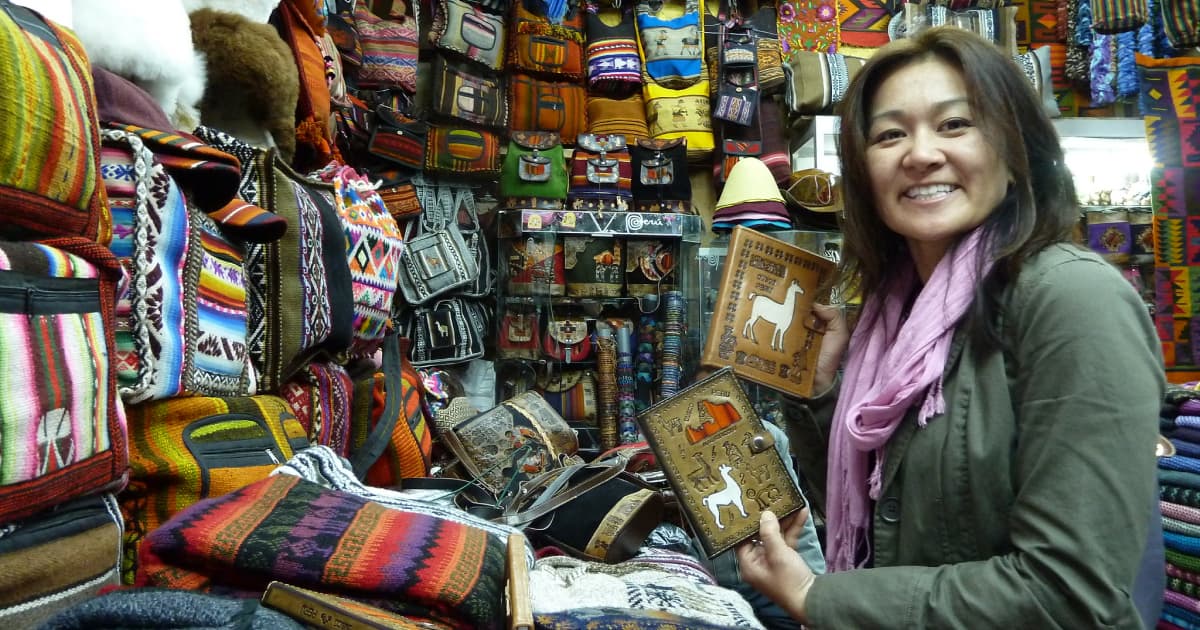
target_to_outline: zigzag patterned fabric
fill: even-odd
[[[148,535],[141,550],[136,586],[261,595],[271,579],[355,599],[396,612],[426,616],[459,628],[500,629],[505,623],[503,596],[506,574],[506,546],[482,529],[420,513],[397,511],[351,494],[328,489],[282,473],[223,496],[194,504]]]
[[[1153,59],[1139,54],[1136,61],[1142,70],[1141,102],[1147,138],[1150,145],[1154,164],[1151,175],[1155,222],[1155,290],[1157,305],[1155,320],[1167,367],[1200,367],[1200,241],[1194,237],[1200,230],[1200,115],[1197,107],[1200,102],[1200,58]]]

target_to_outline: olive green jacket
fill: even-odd
[[[1112,266],[1092,253],[1064,245],[1051,247],[1027,264],[1008,296],[1001,320],[1011,351],[980,351],[956,334],[944,377],[946,412],[919,429],[911,411],[887,445],[881,495],[873,510],[873,568],[816,577],[806,602],[810,625],[815,628],[1141,628],[1130,594],[1146,542],[1156,488],[1154,446],[1165,383],[1160,344],[1142,301]],[[792,443],[826,439],[834,405],[818,399],[789,420]],[[799,456],[802,472],[824,478],[824,462]]]

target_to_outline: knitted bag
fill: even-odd
[[[176,590],[158,589],[124,589],[109,592],[62,611],[50,619],[45,627],[60,630],[90,630],[98,628],[154,628],[161,630],[231,629],[254,630],[304,630],[309,627],[255,601]]]
[[[508,123],[510,110],[503,79],[498,76],[471,63],[448,60],[440,55],[435,55],[433,63],[432,109],[437,115],[460,122],[465,122],[503,129]]]
[[[641,64],[637,44],[637,36],[632,7],[603,3],[599,0],[586,0],[587,44],[586,50],[588,87],[591,92],[603,94],[624,95],[639,89],[642,83]]]
[[[569,207],[573,210],[595,211],[600,210],[628,210],[632,202],[631,181],[631,160],[626,137],[622,135],[599,135],[590,133],[579,135],[577,145],[572,157],[569,196]]]
[[[457,53],[497,71],[503,70],[506,50],[506,28],[504,16],[486,10],[480,5],[470,0],[439,0],[434,6],[434,16],[429,35],[430,42],[439,48]]]
[[[100,140],[90,67],[83,48],[74,35],[28,9],[5,0],[0,0],[0,79],[3,95],[0,100],[0,144],[5,148],[0,163],[0,236],[15,239],[78,236],[106,244],[111,237],[111,224],[103,189],[98,181]]]
[[[342,457],[348,456],[350,448],[350,419],[354,385],[347,369],[338,363],[328,362],[311,362],[280,388],[279,396],[286,401],[291,411],[305,430],[309,443],[327,447]]]
[[[356,475],[369,485],[382,488],[399,486],[403,479],[429,476],[433,442],[432,431],[424,412],[424,389],[421,378],[406,356],[407,349],[397,335],[391,334],[384,339],[382,370],[369,369],[365,375],[354,380],[353,405],[351,412],[351,462]]]
[[[575,80],[584,78],[585,70],[583,53],[585,21],[581,0],[564,0],[558,4],[564,12],[559,16],[547,16],[545,10],[547,4],[540,0],[517,0],[514,5],[510,24],[508,66],[518,72],[530,72],[553,76],[560,79]]]
[[[416,89],[416,68],[418,53],[418,35],[415,3],[413,17],[405,16],[401,18],[383,19],[372,13],[366,2],[359,2],[354,13],[355,23],[362,49],[362,62],[357,75],[358,86],[365,88],[401,89],[412,94]]]
[[[449,126],[432,126],[429,132],[426,148],[426,157],[425,168],[426,172],[490,179],[500,174],[500,139],[497,134],[479,129],[460,128]]]
[[[589,132],[598,135],[624,135],[628,144],[633,144],[637,139],[650,137],[646,121],[646,109],[640,92],[626,98],[620,99],[590,95],[587,101],[587,113],[589,125]]]
[[[395,510],[344,492],[330,490],[290,475],[275,475],[221,497],[201,501],[178,514],[149,535],[142,546],[136,585],[207,591],[241,589],[260,594],[272,579],[358,600],[392,611],[430,617],[458,628],[500,629],[504,624],[504,604],[506,545],[482,529],[423,513]]]
[[[512,131],[499,182],[499,195],[508,208],[562,209],[567,196],[568,182],[566,164],[561,139],[556,132],[522,131]]]
[[[119,497],[126,526],[125,540],[124,577],[128,583],[144,558],[138,552],[142,540],[177,513],[203,499],[220,496],[267,477],[275,468],[309,443],[304,430],[282,398],[270,396],[227,398],[185,397],[128,406],[130,438],[130,482]]]
[[[334,205],[333,186],[302,177],[285,164],[275,151],[258,150],[222,132],[200,127],[196,133],[212,144],[236,156],[243,165],[240,188],[242,198],[264,207],[287,220],[291,229],[276,243],[247,243],[244,264],[249,315],[246,346],[258,378],[256,393],[273,393],[309,362],[343,354],[351,345],[353,310],[351,274],[347,260],[344,233]]]
[[[541,80],[527,75],[513,73],[509,78],[509,103],[511,112],[509,126],[510,131],[546,131],[558,133],[564,145],[573,145],[578,135],[587,131],[586,90],[582,84]]]
[[[0,366],[9,382],[8,392],[0,406],[0,524],[16,520],[75,497],[121,485],[127,460],[125,418],[117,394],[115,373],[108,358],[114,356],[115,305],[120,266],[106,247],[79,237],[66,237],[39,242],[0,242],[0,329],[5,331],[0,347]]]
[[[7,628],[63,628],[56,624],[41,625],[43,621],[63,609],[99,595],[100,590],[120,585],[119,573],[122,541],[122,521],[116,499],[112,494],[102,493],[66,501],[32,517],[6,524],[0,542],[0,621]]]
[[[335,202],[345,238],[345,254],[350,268],[354,309],[353,330],[354,335],[350,350],[352,357],[372,356],[379,348],[392,311],[393,299],[397,292],[401,253],[404,248],[403,238],[397,225],[378,194],[366,180],[349,167],[343,167],[334,176]]]

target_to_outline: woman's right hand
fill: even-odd
[[[824,394],[833,386],[845,352],[849,344],[850,332],[843,306],[815,303],[811,308],[818,327],[823,327],[825,332],[822,338],[813,384],[814,395]]]

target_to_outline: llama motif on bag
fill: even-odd
[[[632,173],[631,158],[625,135],[599,135],[590,134],[579,134],[572,161],[569,196],[569,209],[581,211],[629,211],[632,200]]]
[[[700,0],[642,0],[636,5],[638,41],[642,56],[644,70],[648,81],[677,89],[691,86],[706,74],[704,59],[704,38],[700,19],[704,3]]]

